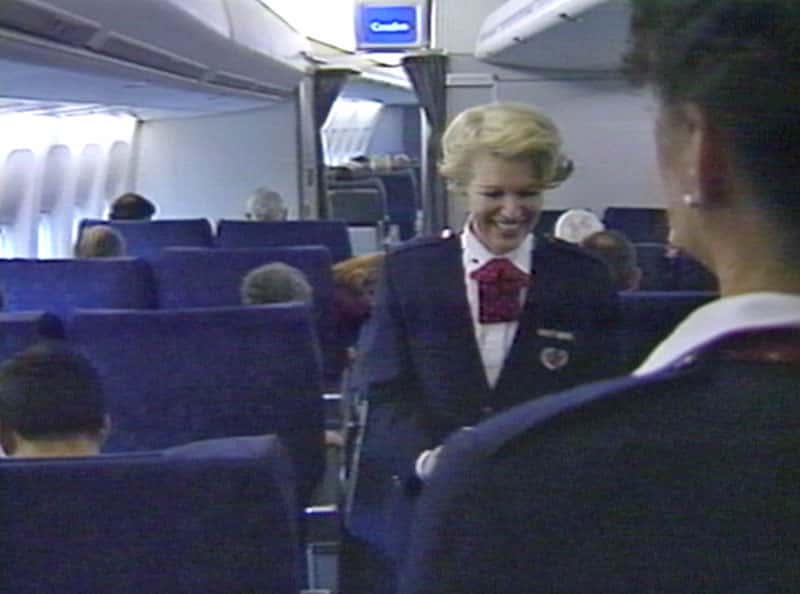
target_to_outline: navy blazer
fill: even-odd
[[[528,399],[615,373],[610,327],[615,319],[616,295],[606,266],[579,248],[553,238],[539,238],[532,256],[533,278],[513,345],[494,390],[486,380],[466,295],[460,237],[419,239],[402,245],[387,257],[374,312],[362,335],[357,373],[370,407],[359,463],[359,474],[349,526],[353,532],[389,550],[402,550],[401,537],[407,523],[408,505],[401,488],[413,474],[413,463],[421,451],[440,444],[450,432]]]
[[[690,359],[691,363],[646,377],[610,380],[526,403],[468,430],[459,431],[447,442],[419,498],[407,562],[401,576],[400,594],[467,593],[518,594],[522,592],[571,593],[756,593],[796,591],[799,582],[796,553],[800,537],[799,475],[800,363],[800,332],[791,333],[792,361],[772,356],[758,358],[738,345],[749,338],[731,337]]]

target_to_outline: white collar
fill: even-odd
[[[632,374],[636,376],[640,376],[667,368],[701,347],[735,332],[789,326],[800,326],[800,295],[794,294],[770,292],[760,292],[719,299],[699,308],[681,322],[668,338],[661,342],[642,364]]]
[[[531,267],[530,254],[535,245],[535,237],[529,233],[520,245],[512,251],[499,255],[490,252],[478,238],[471,228],[471,217],[466,223],[461,235],[461,243],[464,254],[464,266],[468,273],[481,267],[489,261],[496,258],[508,258],[517,268],[529,275]]]

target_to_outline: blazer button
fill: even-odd
[[[481,412],[484,416],[488,416],[493,415],[495,411],[493,407],[489,406],[485,406],[481,408]]]

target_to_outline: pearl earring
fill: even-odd
[[[685,193],[682,198],[684,205],[691,207],[695,207],[699,206],[700,202],[698,197],[691,193]]]

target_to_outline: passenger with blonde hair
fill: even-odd
[[[373,591],[376,583],[391,591],[394,570],[404,553],[404,539],[410,520],[411,501],[404,493],[423,480],[431,453],[449,433],[528,399],[612,373],[606,330],[614,314],[615,292],[606,266],[576,246],[532,233],[544,204],[545,193],[568,179],[573,165],[563,152],[560,133],[551,119],[531,106],[516,104],[491,104],[468,109],[454,119],[444,134],[440,169],[454,198],[465,202],[469,216],[461,233],[414,239],[387,254],[372,316],[363,330],[356,370],[361,395],[370,404],[352,507],[342,569],[343,591]]]
[[[76,258],[105,258],[122,257],[126,255],[126,243],[124,238],[118,231],[107,225],[95,225],[83,229],[74,250],[74,254]]]

